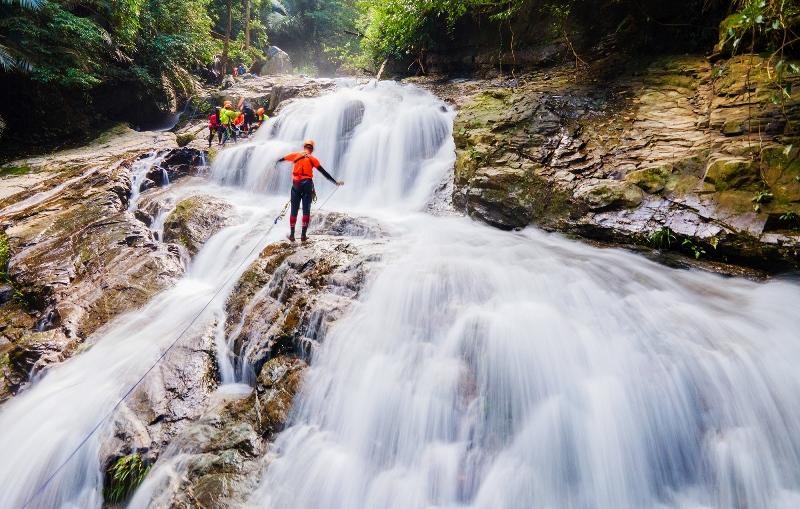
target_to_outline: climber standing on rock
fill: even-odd
[[[338,186],[342,186],[343,182],[335,180],[322,166],[319,160],[312,155],[316,144],[313,140],[306,140],[303,145],[304,151],[290,153],[278,160],[277,164],[284,161],[293,162],[293,180],[291,192],[290,233],[288,237],[290,241],[295,242],[295,229],[299,208],[302,201],[303,212],[301,236],[301,241],[305,242],[307,238],[307,231],[310,220],[311,202],[315,195],[313,181],[313,169],[317,169],[332,183]]]

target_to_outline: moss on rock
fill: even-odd
[[[800,148],[791,146],[774,145],[763,148],[761,152],[761,175],[778,201],[795,202],[800,201],[800,156]]]
[[[624,207],[629,208],[637,207],[642,202],[643,194],[640,188],[628,182],[616,181],[604,181],[580,187],[574,196],[586,203],[589,208],[596,210]]]
[[[647,192],[654,194],[663,190],[666,186],[673,172],[673,168],[672,164],[666,164],[633,171],[626,175],[625,181],[635,185]]]
[[[226,225],[227,225],[232,213],[232,208],[230,204],[222,200],[209,196],[201,195],[190,197],[180,201],[173,212],[169,214],[164,223],[164,241],[169,242],[177,242],[183,245],[191,254],[195,254],[206,241]]]
[[[719,157],[711,162],[706,171],[705,180],[714,185],[717,191],[724,191],[734,189],[744,190],[745,189],[752,189],[760,182],[760,177],[757,164],[751,160],[738,158]]]
[[[184,147],[196,139],[195,135],[191,133],[176,134],[176,142],[179,147]]]

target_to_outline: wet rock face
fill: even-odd
[[[227,303],[228,315],[227,330],[240,364],[251,367],[257,373],[264,362],[277,352],[292,355],[307,355],[326,333],[329,325],[341,316],[357,296],[365,280],[369,266],[376,261],[382,235],[377,225],[337,214],[317,215],[311,227],[312,243],[296,245],[287,242],[272,245],[265,249],[257,261],[245,272]]]
[[[226,336],[234,347],[238,363],[247,367],[244,374],[254,388],[252,392],[236,395],[214,393],[200,415],[192,416],[181,401],[191,401],[198,390],[178,390],[179,397],[172,391],[159,389],[163,383],[137,395],[135,404],[130,405],[134,419],[120,423],[117,443],[107,453],[112,459],[137,447],[155,458],[169,442],[171,450],[181,451],[179,455],[164,455],[154,467],[154,479],[162,472],[178,471],[152,488],[153,505],[159,507],[236,507],[241,505],[256,486],[261,473],[269,460],[268,450],[273,437],[284,428],[307,366],[307,356],[324,336],[328,328],[354,301],[362,287],[371,264],[377,262],[384,235],[375,224],[337,214],[318,215],[311,226],[312,240],[306,244],[283,242],[267,246],[256,260],[241,277],[227,303]],[[174,409],[155,410],[171,399],[178,400]],[[189,376],[189,385],[202,385],[194,374]],[[210,345],[210,335],[200,343]],[[161,379],[165,381],[177,378],[171,375]]]
[[[129,153],[136,147],[145,151],[152,143],[152,136],[139,137],[126,133],[120,134],[118,152],[100,147],[96,152],[66,151],[46,160],[31,160],[33,171],[48,175],[38,193],[19,193],[6,199],[0,212],[0,221],[9,251],[7,275],[10,296],[0,304],[0,314],[3,318],[0,328],[0,402],[10,397],[26,383],[29,375],[70,357],[87,337],[119,314],[138,308],[158,292],[172,285],[184,270],[177,248],[156,241],[148,227],[127,210],[131,184],[130,168],[133,158]],[[167,153],[164,168],[178,179],[196,157],[196,151]],[[0,186],[13,185],[13,179],[3,179]]]
[[[265,61],[258,70],[259,74],[268,76],[270,75],[291,74],[293,69],[290,56],[286,52],[275,46],[270,46],[266,53],[267,57]]]
[[[179,458],[164,459],[164,466],[157,464],[154,469],[174,467],[178,472],[156,488],[153,494],[153,506],[179,508],[207,507],[220,509],[240,506],[256,486],[266,461],[269,444],[276,434],[284,428],[295,396],[299,389],[307,364],[302,360],[292,356],[279,355],[270,359],[262,368],[253,392],[232,396],[217,395],[202,416],[187,424],[181,435],[174,440],[173,446],[182,453]]]
[[[771,102],[763,62],[756,57],[751,69],[748,57],[733,59],[715,70],[702,58],[682,57],[658,60],[637,77],[615,77],[602,88],[583,84],[564,68],[551,69],[484,89],[468,82],[451,83],[447,93],[461,107],[453,128],[457,147],[454,203],[472,216],[507,230],[534,223],[547,229],[576,233],[590,238],[648,246],[651,232],[666,226],[678,235],[677,249],[696,256],[698,246],[706,257],[774,270],[797,269],[800,249],[800,223],[794,220],[800,212],[797,122],[800,118],[800,93],[795,92],[782,111]],[[744,83],[750,68],[751,84]]]
[[[184,246],[192,256],[196,254],[205,242],[211,237],[233,221],[233,207],[223,200],[206,195],[197,195],[185,199],[178,202],[173,212],[164,221],[164,242],[178,243]]]

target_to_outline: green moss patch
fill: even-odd
[[[10,258],[10,251],[8,238],[5,233],[0,233],[0,284],[9,282],[8,271],[8,266]]]
[[[18,166],[6,166],[0,167],[0,177],[13,176],[17,176],[26,174],[32,171],[30,165],[20,165]]]

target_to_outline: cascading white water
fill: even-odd
[[[290,104],[249,142],[219,153],[206,192],[234,202],[241,220],[212,238],[197,255],[185,279],[140,311],[119,319],[91,339],[92,347],[56,368],[0,409],[0,507],[19,507],[218,289],[221,295],[198,322],[198,330],[224,314],[222,303],[244,260],[289,194],[289,165],[272,170],[273,162],[309,137],[315,138],[323,165],[346,183],[327,207],[376,216],[393,236],[387,246],[386,268],[374,276],[357,307],[334,326],[314,358],[288,429],[277,438],[275,454],[248,506],[279,508],[411,508],[420,507],[577,508],[792,508],[800,505],[800,345],[795,304],[800,297],[798,286],[787,281],[762,284],[661,267],[619,250],[601,250],[531,230],[516,234],[500,232],[462,218],[431,217],[420,212],[453,163],[452,112],[427,93],[390,83],[379,83]],[[102,476],[98,457],[107,429],[95,435],[31,507],[100,507]],[[221,343],[220,363],[226,383],[238,381],[244,369],[235,369]],[[153,469],[153,479],[168,478],[180,464],[178,456]],[[318,192],[323,200],[334,188],[317,177]],[[150,493],[142,493],[135,506],[147,506]],[[267,243],[284,233],[276,230]]]
[[[52,369],[25,391],[0,407],[0,477],[3,487],[0,491],[0,508],[18,508],[30,499],[31,508],[83,508],[100,507],[102,500],[102,473],[99,452],[110,431],[110,420],[101,421],[125,392],[141,377],[193,318],[200,317],[184,341],[197,337],[211,320],[224,314],[224,301],[239,275],[246,267],[248,256],[252,257],[264,243],[263,234],[271,224],[276,202],[228,190],[226,194],[236,203],[241,222],[224,230],[212,238],[196,257],[186,276],[173,288],[159,295],[141,310],[125,315],[96,334],[89,342],[92,346],[65,363]],[[104,423],[41,494],[37,494],[38,489],[99,421]]]
[[[454,112],[433,96],[413,87],[402,87],[390,82],[372,83],[362,86],[342,88],[333,94],[288,104],[279,115],[258,131],[251,143],[237,145],[219,154],[212,170],[212,179],[223,185],[238,186],[256,193],[263,192],[287,197],[291,183],[291,164],[275,162],[288,153],[300,150],[304,140],[311,138],[316,141],[315,155],[333,176],[347,184],[338,189],[318,174],[315,184],[320,199],[330,209],[346,210],[354,214],[364,213],[381,217],[418,212],[431,200],[435,189],[446,177],[453,164],[454,148],[451,132]],[[252,383],[254,377],[249,366],[242,364],[247,358],[231,359],[238,382]]]
[[[153,153],[145,157],[141,158],[133,163],[131,171],[131,192],[129,199],[128,210],[133,211],[137,210],[142,186],[148,172],[155,166],[160,164],[163,160],[163,155],[160,156],[158,153]],[[166,176],[166,171],[162,170]]]
[[[252,191],[276,193],[287,196],[291,180],[291,165],[285,162],[274,169],[275,161],[289,152],[301,150],[303,140],[310,138],[316,141],[315,155],[333,176],[347,183],[337,193],[332,204],[350,208],[420,210],[431,197],[434,187],[442,181],[453,162],[452,121],[454,113],[433,97],[420,90],[382,82],[355,88],[345,88],[327,96],[290,103],[272,120],[255,134],[253,143],[237,146],[221,153],[215,162],[212,177],[222,184],[242,186]],[[314,181],[319,197],[326,197],[336,188],[319,175]]]
[[[265,244],[279,239],[285,232],[278,228],[264,239],[288,192],[290,170],[274,171],[272,163],[287,151],[299,149],[298,142],[290,133],[317,137],[336,145],[329,123],[315,124],[312,120],[323,114],[346,119],[349,111],[338,111],[337,101],[324,98],[297,104],[320,111],[310,115],[287,115],[275,137],[263,135],[258,143],[237,146],[220,154],[212,171],[214,181],[197,187],[197,191],[225,199],[235,206],[239,221],[211,238],[195,257],[184,279],[140,310],[117,319],[87,341],[92,346],[59,366],[55,366],[23,392],[0,407],[0,483],[0,508],[17,508],[28,502],[31,508],[90,508],[102,505],[102,469],[100,451],[110,432],[111,419],[102,420],[130,387],[141,377],[193,318],[200,315],[185,341],[198,337],[209,323],[224,321],[224,301],[247,263]],[[390,94],[378,86],[362,93],[343,89],[333,97],[363,96],[365,101],[399,112],[406,104],[439,103],[429,96],[399,88]],[[134,167],[130,211],[138,206],[142,180],[160,158],[153,156],[138,161]],[[221,383],[234,383],[238,380],[224,341],[224,330],[217,326]],[[420,173],[417,180],[441,179],[447,168],[441,164],[429,167],[416,156],[414,170]],[[438,112],[439,143],[445,146],[452,113]],[[360,127],[360,118],[336,128],[343,140]],[[427,190],[408,176],[405,196],[420,195]],[[329,147],[321,151],[322,156],[349,157],[343,142],[339,150]],[[267,159],[253,160],[245,168],[240,161],[254,152],[270,154]],[[70,459],[71,454],[98,422],[102,425]],[[65,466],[43,490],[39,491],[50,475],[66,460]],[[390,120],[374,114],[371,118],[375,126],[390,124]],[[264,192],[278,193],[280,197],[264,196]],[[320,183],[320,192],[331,189]],[[399,200],[404,194],[397,192],[392,195]],[[257,184],[265,179],[272,185]],[[204,310],[216,293],[218,297]]]
[[[250,506],[270,508],[383,508],[464,507],[487,508],[791,508],[800,506],[800,346],[796,305],[800,300],[800,288],[788,283],[759,284],[662,267],[627,252],[591,248],[532,230],[517,234],[501,233],[463,219],[414,217],[405,223],[408,233],[394,243],[389,267],[375,279],[356,311],[335,326],[316,355],[296,406],[292,425],[276,440],[277,459],[270,464]]]

